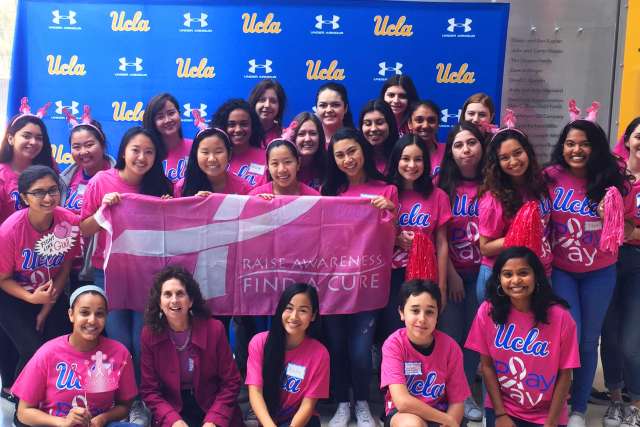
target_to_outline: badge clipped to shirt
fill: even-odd
[[[251,163],[249,167],[249,173],[256,175],[264,175],[265,171],[265,165],[255,164],[257,163]]]
[[[300,380],[303,380],[305,376],[306,371],[306,367],[292,363],[288,363],[286,371],[286,375]]]
[[[84,195],[86,187],[87,187],[86,184],[79,184],[77,187],[77,194],[80,195]]]
[[[188,360],[188,367],[187,365],[188,372],[193,372],[194,370],[194,362],[193,358],[189,357]]]
[[[423,375],[422,374],[422,366],[421,362],[405,362],[404,365],[404,372],[405,376]]]

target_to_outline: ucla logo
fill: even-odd
[[[64,203],[64,208],[67,209],[78,212],[82,209],[83,196],[77,191],[77,189],[72,192],[70,188],[67,192],[67,196]]]
[[[447,63],[446,65],[442,63],[437,63],[436,68],[438,71],[436,79],[436,82],[442,84],[449,83],[453,83],[470,84],[475,83],[474,72],[467,71],[468,67],[468,63],[463,63],[457,71],[451,71],[452,63]]]
[[[177,70],[176,74],[178,78],[206,78],[210,79],[215,77],[215,66],[207,66],[208,58],[201,58],[198,65],[191,65],[191,58],[176,58]]]
[[[244,165],[239,168],[239,169],[237,173],[237,176],[246,180],[251,186],[255,186],[256,184],[256,177],[248,172],[250,167],[249,165]]]
[[[537,357],[545,357],[549,355],[549,341],[537,341],[540,332],[538,328],[532,328],[524,338],[516,336],[514,336],[515,330],[515,325],[511,322],[507,327],[504,324],[498,325],[494,343],[496,348]]]
[[[598,217],[597,210],[598,204],[593,202],[586,197],[576,200],[572,200],[575,190],[571,189],[566,190],[564,187],[559,187],[555,189],[555,196],[553,202],[553,210],[591,217]]]
[[[380,14],[374,17],[374,36],[412,37],[413,33],[411,24],[406,24],[406,16],[400,16],[395,24],[389,24],[390,17],[386,14],[383,18]]]
[[[127,101],[120,102],[115,100],[112,104],[113,112],[113,120],[117,122],[121,121],[132,122],[141,122],[143,117],[144,112],[143,108],[143,104],[140,100],[136,103],[133,109],[127,109]]]
[[[42,256],[38,254],[30,248],[27,248],[22,250],[23,261],[21,266],[22,270],[35,270],[41,267],[45,266],[50,269],[55,268],[61,265],[64,259],[64,254],[52,256]]]
[[[300,391],[300,387],[302,379],[294,377],[289,375],[283,374],[281,388],[286,392],[293,393],[297,393]]]
[[[474,197],[471,201],[466,194],[460,195],[456,194],[453,206],[452,211],[453,216],[462,217],[468,216],[471,217],[478,217],[478,198]]]
[[[242,28],[243,33],[262,34],[278,34],[282,31],[280,21],[274,21],[274,13],[268,13],[264,21],[258,21],[258,13],[243,13],[242,16],[243,23]]]
[[[151,28],[149,24],[149,20],[142,19],[142,11],[136,11],[131,19],[126,19],[126,11],[111,11],[110,16],[112,19],[111,29],[115,32],[148,32]]]
[[[435,400],[444,395],[445,391],[445,383],[437,383],[437,375],[435,371],[431,371],[426,374],[425,380],[421,380],[420,376],[414,375],[407,376],[407,382],[406,382],[409,393],[415,396],[421,396],[431,400]]]
[[[314,60],[306,60],[307,72],[306,76],[307,80],[344,80],[346,76],[343,68],[338,68],[338,60],[333,60],[331,61],[328,68],[322,68],[321,60]]]
[[[166,159],[162,161],[163,167],[164,172],[167,177],[173,184],[184,177],[185,170],[186,168],[187,158],[180,158],[177,163],[176,168],[167,168],[168,161]]]
[[[404,213],[399,216],[398,223],[401,226],[413,226],[422,227],[426,228],[430,226],[430,214],[421,212],[422,205],[419,203],[415,203],[412,207],[409,213]]]
[[[56,388],[59,390],[81,390],[80,380],[77,374],[75,369],[76,365],[72,363],[71,367],[65,362],[58,362],[56,366],[56,371],[58,371],[58,376],[56,380]]]
[[[45,58],[48,62],[48,74],[51,75],[78,76],[82,76],[86,75],[85,65],[81,63],[78,63],[78,55],[72,55],[68,63],[62,61],[62,55],[50,55]]]
[[[14,209],[16,211],[25,208],[23,207],[19,192],[16,190],[9,192],[9,196],[12,201],[13,201]]]
[[[56,163],[61,164],[70,165],[74,163],[73,159],[70,153],[64,151],[64,144],[51,144],[52,150],[52,155],[56,162]]]

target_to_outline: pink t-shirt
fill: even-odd
[[[137,394],[132,358],[126,348],[117,341],[100,336],[98,346],[89,352],[81,352],[72,347],[69,342],[69,335],[63,335],[47,342],[37,351],[24,368],[10,391],[26,402],[53,416],[65,417],[73,407],[88,407],[93,417],[105,412],[113,407],[115,402],[132,400]]]
[[[264,183],[266,171],[266,157],[265,150],[253,147],[249,147],[244,153],[240,154],[233,152],[229,163],[228,170],[232,173],[246,180],[249,184],[251,188],[255,187]]]
[[[18,180],[19,174],[13,171],[10,164],[6,163],[0,163],[0,225],[14,212],[23,208],[23,207],[18,190]]]
[[[397,208],[398,204],[398,193],[397,188],[393,185],[386,184],[384,181],[373,180],[362,184],[354,185],[350,185],[346,191],[338,194],[341,197],[360,197],[372,199],[379,196],[383,196],[391,201]]]
[[[445,152],[446,144],[442,143],[436,142],[436,150],[430,153],[430,158],[432,174],[432,178],[438,175],[440,170],[440,166],[444,156]]]
[[[627,160],[628,162],[629,154],[629,150],[625,146],[624,139],[624,135],[622,135],[618,140],[612,150],[612,152],[626,162]]]
[[[254,188],[247,194],[251,195],[268,194],[273,194],[273,182],[270,182]],[[298,185],[298,193],[295,195],[306,196],[319,196],[320,194],[318,191],[304,184],[299,182]]]
[[[298,173],[298,181],[307,185],[319,191],[321,187],[322,183],[319,172],[313,167],[306,168],[302,167]]]
[[[502,204],[491,192],[486,192],[480,197],[479,206],[479,234],[492,240],[504,237],[507,233],[514,217],[506,218]],[[538,203],[543,227],[542,255],[540,259],[544,266],[547,276],[550,276],[553,257],[550,242],[550,225],[551,213],[550,200],[546,198]],[[492,268],[497,256],[490,257],[482,256],[482,264]],[[524,196],[525,201],[534,200],[530,197]]]
[[[192,144],[192,139],[183,138],[181,142],[170,150],[169,151],[166,159],[162,163],[165,174],[172,183],[176,183],[180,179],[184,177],[185,172]]]
[[[226,181],[224,187],[220,193],[223,194],[235,194],[244,195],[248,194],[251,188],[247,182],[247,181],[237,176],[227,172],[226,173]],[[175,184],[174,189],[174,197],[183,197],[183,191],[185,183],[185,178],[182,178]]]
[[[56,207],[53,212],[53,222],[51,228],[44,232],[37,231],[30,223],[28,217],[28,208],[13,213],[0,227],[0,273],[12,275],[13,279],[27,290],[32,292],[37,287],[56,277],[66,259],[78,257],[79,251],[79,217],[64,208]],[[43,251],[38,250],[42,245]]]
[[[275,139],[281,138],[282,132],[282,130],[280,126],[276,124],[275,126],[274,126],[267,132],[265,134],[262,141],[262,148],[266,148],[270,142],[274,140]]]
[[[405,231],[422,232],[433,238],[436,230],[447,223],[451,218],[451,212],[449,200],[445,192],[442,189],[435,187],[427,199],[416,191],[411,190],[407,190],[400,192],[399,197],[398,222],[398,232]],[[392,263],[392,268],[399,268],[406,267],[408,263],[408,252],[400,247],[395,247]]]
[[[68,186],[66,199],[63,207],[71,211],[77,215],[81,215],[82,204],[87,185],[91,177],[86,176],[81,168],[78,168],[76,172],[73,176]],[[102,170],[107,170],[111,168],[110,162],[105,159]]]
[[[551,228],[553,247],[553,266],[569,272],[587,272],[605,268],[617,262],[617,255],[612,253],[604,252],[599,249],[600,238],[602,229],[602,221],[597,212],[597,204],[586,197],[586,179],[577,178],[560,166],[550,166],[544,171],[549,179],[548,189],[553,201],[551,215]],[[631,217],[634,203],[629,195],[625,199],[625,218]]]
[[[291,350],[286,351],[284,361],[285,369],[282,374],[281,399],[282,405],[274,421],[278,424],[290,420],[298,410],[304,398],[323,399],[329,397],[329,371],[330,363],[329,354],[325,347],[317,340],[307,337],[299,346]],[[247,367],[246,384],[263,387],[262,367],[265,344],[269,333],[263,332],[254,336],[249,343]]]
[[[465,180],[460,183],[456,189],[456,194],[452,209],[452,218],[448,225],[449,256],[456,270],[476,271],[480,267],[481,256],[479,248],[478,204],[478,182]]]
[[[105,194],[113,192],[124,193],[139,193],[139,187],[130,185],[121,178],[117,169],[112,168],[105,171],[98,172],[89,182],[86,189],[81,210],[81,221],[95,214],[102,204],[102,200]],[[98,237],[95,251],[91,259],[93,267],[99,269],[103,269],[106,240],[106,231],[101,229],[98,233]]]
[[[495,367],[503,403],[507,414],[535,424],[544,424],[547,418],[557,377],[560,369],[570,369],[580,367],[576,325],[568,310],[558,305],[551,306],[548,311],[548,323],[535,324],[534,314],[519,312],[512,307],[505,325],[496,325],[490,317],[491,304],[486,300],[479,308],[470,330],[465,347],[491,358]],[[565,400],[558,422],[561,426],[567,424],[567,405]],[[485,407],[492,408],[492,403],[487,393],[485,397]]]
[[[426,356],[416,350],[411,343],[407,335],[406,328],[401,328],[389,336],[384,343],[382,349],[381,380],[381,388],[385,393],[385,410],[387,415],[395,408],[388,386],[394,384],[405,384],[411,395],[428,405],[445,412],[450,404],[461,403],[471,395],[462,367],[462,351],[456,342],[449,336],[437,330],[433,332],[434,341],[432,354]]]

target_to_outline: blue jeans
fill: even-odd
[[[640,400],[640,256],[640,247],[629,245],[623,245],[620,249],[617,267],[617,284],[603,325],[600,350],[602,359],[605,382],[606,387],[610,390],[619,390],[626,386],[632,401]]]
[[[376,322],[376,311],[368,311],[345,315],[331,315],[323,317],[327,342],[331,356],[330,369],[332,396],[336,402],[349,402],[349,389],[352,388],[354,400],[368,400],[372,368],[371,347],[375,336]]]
[[[447,299],[447,304],[444,311],[440,315],[438,321],[438,329],[450,336],[458,343],[463,350],[464,370],[469,385],[474,384],[480,357],[478,352],[464,348],[464,344],[473,321],[479,306],[476,294],[476,286],[478,273],[467,272],[460,274],[463,281],[465,296],[461,302],[454,302],[450,299]]]
[[[573,411],[585,413],[587,408],[587,402],[595,375],[597,364],[597,353],[598,341],[606,313],[613,294],[616,277],[616,264],[595,271],[580,273],[572,273],[554,267],[552,273],[553,288],[556,294],[567,301],[570,306],[570,312],[576,323],[579,342],[579,347],[581,367],[573,370],[574,376],[570,403]]]
[[[481,264],[477,278],[476,287],[476,293],[478,304],[480,304],[485,300],[486,292],[486,284],[493,271],[492,267],[487,266],[483,264]]]

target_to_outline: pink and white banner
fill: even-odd
[[[269,202],[257,197],[216,194],[206,198],[195,197],[165,200],[126,193],[118,205],[102,208],[97,216],[102,227],[108,230],[105,284],[111,308],[126,308],[141,311],[145,305],[154,274],[168,264],[179,264],[192,271],[214,313],[220,315],[272,315],[283,288],[297,282],[313,283],[318,288],[322,314],[343,314],[382,308],[388,300],[391,260],[395,231],[394,220],[389,212],[373,208],[368,199],[316,197],[277,197]]]

